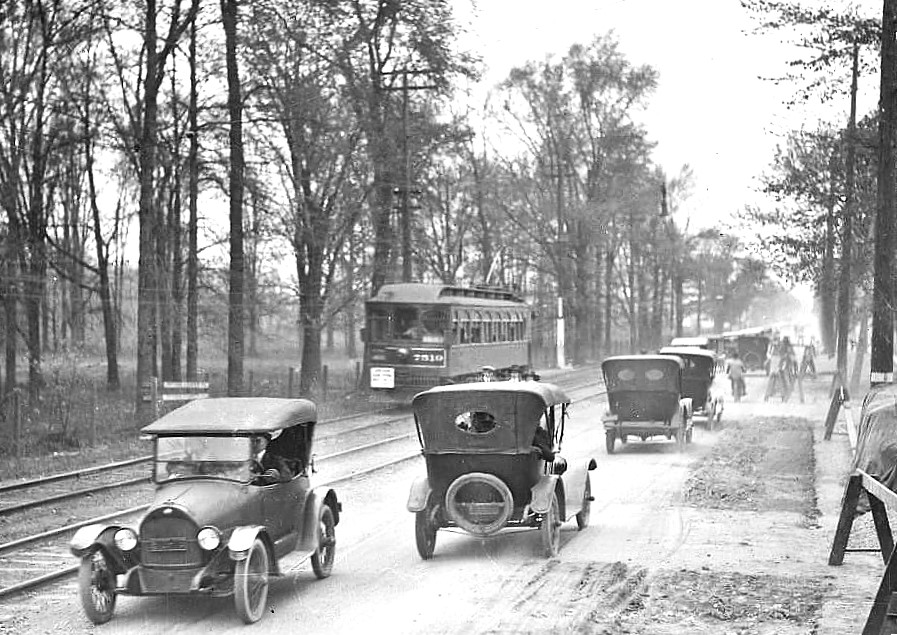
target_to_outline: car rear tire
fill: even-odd
[[[606,450],[608,454],[614,454],[614,449],[616,437],[616,433],[613,431],[606,431]]]
[[[582,506],[580,512],[576,514],[576,519],[578,530],[582,530],[588,526],[590,519],[590,510],[592,498],[591,494],[590,479],[587,473],[586,478],[586,482],[583,495]]]
[[[542,522],[540,529],[542,546],[545,557],[550,558],[557,556],[560,545],[560,517],[557,493],[553,491],[548,509],[543,515]]]
[[[116,577],[110,567],[105,554],[102,549],[98,549],[83,557],[80,564],[78,577],[79,595],[84,612],[90,621],[95,624],[102,624],[107,622],[112,618],[116,602]]]
[[[336,543],[334,514],[328,505],[324,505],[321,510],[318,522],[318,546],[311,558],[311,562],[314,573],[319,580],[331,576],[335,555]]]
[[[268,550],[263,540],[256,538],[245,559],[238,561],[236,565],[234,577],[234,596],[236,612],[245,623],[249,624],[257,622],[263,615],[266,608],[269,582],[269,557]]]
[[[434,554],[436,541],[437,527],[431,522],[429,508],[415,513],[415,530],[416,546],[420,557],[424,560],[428,560],[432,558]]]

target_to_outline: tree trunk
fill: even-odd
[[[228,362],[227,383],[229,396],[243,396],[244,322],[244,296],[243,211],[243,183],[244,161],[242,138],[242,104],[236,53],[237,39],[237,0],[222,0],[222,12],[225,35],[225,53],[227,70],[230,155],[229,177],[230,201],[230,254],[228,320]]]
[[[825,226],[825,238],[821,279],[818,291],[820,313],[819,318],[822,347],[830,358],[836,348],[836,334],[835,327],[836,305],[836,291],[834,257],[834,250],[836,241],[835,218],[835,208],[837,201],[837,193],[835,173],[835,158],[838,152],[833,146],[829,173],[830,177]]]
[[[137,382],[135,399],[138,423],[147,423],[152,411],[149,403],[142,400],[142,387],[148,385],[155,370],[157,349],[156,332],[156,293],[158,282],[156,255],[157,231],[157,216],[155,207],[154,177],[156,165],[156,133],[158,110],[157,102],[159,86],[158,72],[159,58],[157,50],[156,15],[156,0],[147,0],[146,9],[145,44],[146,66],[144,96],[143,128],[139,145],[140,181],[137,342]]]
[[[846,139],[845,182],[845,198],[843,210],[840,268],[838,294],[837,367],[841,382],[847,382],[848,352],[847,346],[850,327],[851,299],[851,265],[853,236],[852,232],[854,201],[856,126],[856,104],[858,73],[858,44],[854,43],[852,79],[850,101],[850,113]]]
[[[188,164],[188,186],[189,208],[187,261],[186,378],[196,382],[198,366],[198,246],[197,242],[198,192],[198,124],[197,120],[198,106],[196,56],[196,41],[197,37],[196,18],[200,0],[193,0],[194,17],[191,21],[191,33],[189,47],[190,89],[188,112],[188,133],[189,141]]]
[[[118,333],[115,313],[112,301],[110,288],[108,246],[102,235],[102,227],[95,183],[92,135],[88,134],[85,137],[85,161],[88,180],[88,193],[92,216],[99,282],[99,294],[103,319],[107,365],[107,390],[117,392],[120,388],[120,380],[117,360],[118,348]],[[88,130],[90,122],[90,105],[85,103],[85,118],[83,123]]]

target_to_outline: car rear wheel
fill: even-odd
[[[614,449],[616,437],[616,433],[613,431],[606,431],[606,450],[608,454],[614,454]]]
[[[429,560],[434,556],[437,528],[431,520],[429,509],[420,511],[416,512],[415,519],[415,531],[416,545],[418,552],[422,559]]]
[[[80,564],[78,580],[80,600],[84,611],[89,620],[95,624],[102,624],[108,622],[113,616],[117,596],[115,584],[116,580],[115,575],[111,569],[104,553],[100,548],[90,554],[83,557]]]
[[[323,579],[331,575],[336,549],[335,524],[332,510],[328,505],[324,505],[321,510],[318,522],[318,546],[311,558],[312,568],[317,578]]]
[[[548,509],[543,516],[540,529],[541,535],[541,539],[544,555],[549,558],[557,556],[560,544],[560,517],[557,493],[553,491]]]
[[[580,512],[576,514],[576,520],[578,529],[581,530],[588,526],[590,519],[590,509],[592,500],[589,476],[587,474],[582,502],[582,506]]]
[[[238,614],[243,621],[248,624],[257,622],[263,615],[266,607],[269,581],[269,559],[268,550],[265,544],[260,538],[256,538],[245,559],[238,561],[236,565],[234,584],[235,607]]]

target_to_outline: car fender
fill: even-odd
[[[269,542],[265,531],[265,527],[260,525],[249,525],[235,527],[228,540],[227,546],[231,559],[237,561],[245,559],[256,538],[261,535],[266,542]]]
[[[302,513],[301,534],[296,549],[302,551],[311,552],[318,548],[318,519],[322,509],[325,505],[330,507],[334,518],[334,524],[338,524],[342,507],[338,501],[334,490],[324,487],[312,489],[308,496]]]
[[[407,510],[411,512],[423,511],[427,506],[430,494],[432,490],[430,486],[428,477],[424,476],[418,476],[413,482],[409,494],[407,505]]]
[[[133,566],[128,555],[123,553],[115,544],[114,539],[115,533],[126,525],[117,524],[113,525],[91,524],[78,529],[70,541],[70,550],[73,555],[79,558],[83,558],[98,549],[102,549],[110,562],[115,573],[123,573]]]
[[[558,501],[560,508],[560,516],[565,518],[566,510],[566,504],[563,481],[558,475],[542,475],[538,483],[531,488],[531,501],[530,506],[532,510],[538,513],[544,513],[548,511],[550,503],[551,494],[559,489],[558,496]]]

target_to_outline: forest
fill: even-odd
[[[653,159],[654,140],[639,118],[659,82],[655,69],[630,63],[611,32],[571,45],[563,55],[522,61],[486,92],[475,89],[484,66],[476,51],[462,49],[464,23],[448,0],[253,0],[147,0],[126,4],[107,0],[17,0],[0,4],[0,340],[4,349],[0,393],[21,392],[36,409],[49,382],[45,360],[64,354],[103,360],[106,391],[120,392],[123,372],[134,372],[132,404],[141,415],[141,388],[150,378],[195,379],[205,357],[226,350],[228,395],[246,392],[245,359],[260,354],[257,342],[264,332],[301,341],[299,392],[313,395],[321,382],[323,350],[337,341],[347,356],[355,358],[365,299],[388,281],[420,281],[511,286],[534,303],[536,342],[551,342],[559,298],[566,320],[568,358],[582,363],[622,348],[628,351],[655,348],[674,336],[770,323],[792,306],[781,283],[800,280],[829,290],[843,239],[844,206],[859,209],[850,236],[869,232],[864,210],[871,159],[861,147],[854,152],[855,193],[844,202],[845,131],[798,132],[771,165],[768,190],[801,214],[746,209],[745,222],[779,226],[774,238],[748,244],[733,227],[691,229],[677,213],[694,183],[688,165],[669,175]],[[860,119],[855,139],[873,122]],[[863,262],[863,248],[855,249],[851,261]]]

